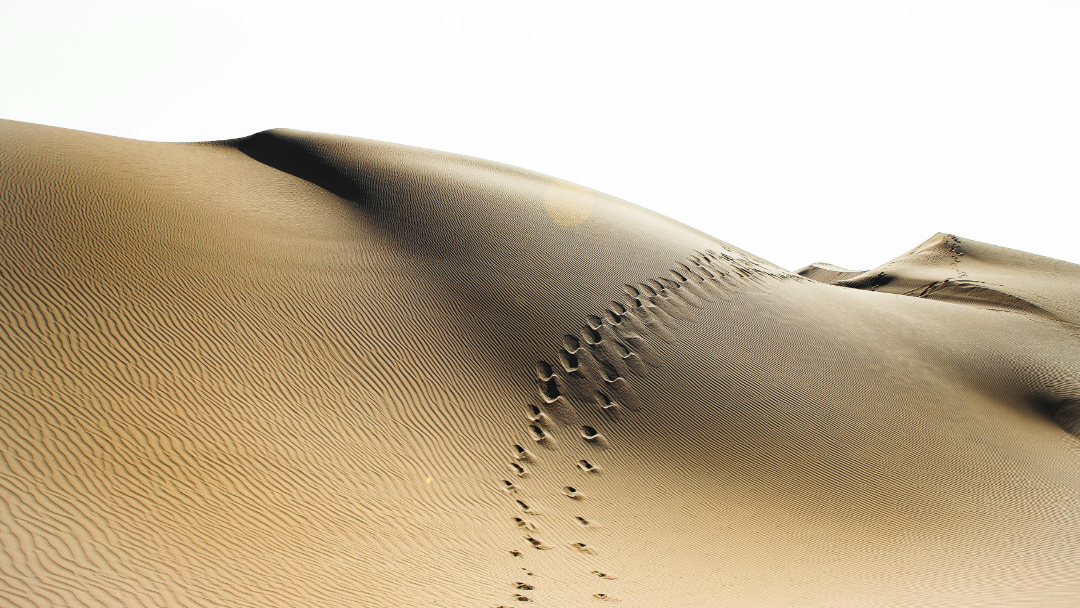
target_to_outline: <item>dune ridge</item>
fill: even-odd
[[[488,161],[348,137],[274,130],[235,140],[190,144],[143,142],[0,120],[0,606],[536,606],[1072,605],[1080,586],[1080,451],[1075,404],[1080,400],[1077,266],[943,234],[876,270],[861,273],[817,264],[794,273],[656,213],[564,181]]]
[[[909,252],[877,268],[867,271],[849,271],[825,264],[815,264],[796,271],[802,276],[844,287],[886,292],[958,303],[993,309],[1011,310],[1048,317],[1076,325],[1079,319],[1080,303],[1076,289],[1072,288],[1080,278],[1077,265],[951,235],[939,233]]]

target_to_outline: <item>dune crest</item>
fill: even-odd
[[[1044,316],[1073,324],[1080,321],[1080,267],[1062,261],[939,233],[906,254],[870,271],[850,271],[826,264],[813,264],[797,271],[801,275],[819,281],[841,286],[952,302],[993,309],[1010,310]]]
[[[639,207],[547,176],[483,160],[353,138],[277,129],[234,140],[193,144],[143,142],[0,120],[0,446],[0,604],[18,606],[544,606],[892,605],[1073,605],[1080,583],[1080,345],[1076,265],[941,235],[883,267],[862,274],[820,264],[792,273],[737,247]]]

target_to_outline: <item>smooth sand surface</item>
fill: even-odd
[[[1080,442],[1080,358],[1080,266],[943,235],[866,274],[818,264],[794,273],[660,215],[575,185],[497,163],[353,138],[276,130],[233,141],[199,144],[142,142],[13,122],[0,126],[0,606],[478,606],[699,606],[1073,606],[1080,592]]]

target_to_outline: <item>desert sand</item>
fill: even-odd
[[[816,263],[795,273],[648,210],[557,179],[483,160],[354,138],[281,130],[212,143],[153,143],[5,121],[0,138],[0,606],[454,607],[541,606],[1073,606],[1080,589],[1080,266],[941,233],[882,267],[864,273]]]

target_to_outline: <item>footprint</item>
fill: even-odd
[[[526,596],[521,594],[514,594],[513,598],[517,601],[522,602],[531,602],[532,600]]]
[[[564,349],[560,351],[559,355],[560,357],[560,361],[564,369],[567,373],[580,372],[580,363],[577,356],[574,353]]]
[[[566,351],[572,353],[576,353],[580,348],[580,341],[576,337],[569,335],[565,335],[563,339],[563,345]]]
[[[623,365],[627,370],[639,376],[647,375],[647,370],[630,346],[623,342],[613,327],[609,325],[604,325],[599,330],[595,330],[601,337],[601,341],[592,347],[594,357],[600,362],[602,366],[616,364]],[[607,377],[611,377],[611,372],[604,372]],[[616,368],[615,374],[622,375]]]
[[[575,354],[579,367],[579,373],[582,379],[587,382],[580,383],[577,387],[579,389],[586,389],[602,377],[601,364],[597,357],[603,357],[602,351],[598,351],[595,346],[587,348],[580,348]]]
[[[587,425],[582,427],[582,437],[585,441],[603,449],[608,449],[611,447],[609,441],[593,427]]]
[[[637,394],[622,377],[617,377],[611,380],[605,379],[604,384],[608,390],[612,392],[621,404],[623,404],[631,411],[638,411],[644,408]]]
[[[626,335],[630,333],[639,337],[643,337],[649,334],[649,329],[645,322],[633,314],[632,310],[627,308],[622,302],[616,301],[612,301],[605,315],[611,325],[616,327]]]
[[[578,542],[570,545],[570,547],[575,549],[583,553],[593,554],[597,553],[595,549],[583,543]]]
[[[536,372],[538,380],[547,380],[554,375],[554,371],[551,365],[545,361],[538,361],[536,364]]]
[[[597,599],[615,602],[620,601],[609,594],[605,593],[596,593],[592,596]]]
[[[622,322],[610,324],[621,342],[625,343],[636,357],[653,368],[659,368],[661,363],[653,347],[643,335],[648,335],[649,331],[635,316],[627,314],[621,317]],[[639,370],[638,374],[644,377],[645,373]],[[608,313],[615,316],[609,309]],[[628,366],[633,365],[629,361]]]
[[[517,527],[531,531],[535,531],[539,529],[539,525],[531,521],[523,519],[519,517],[514,517],[513,520]]]
[[[584,326],[581,331],[582,339],[585,344],[592,346],[599,345],[603,340],[603,336],[595,329],[588,326]]]
[[[616,367],[606,360],[601,362],[601,369],[604,379],[608,382],[612,382],[622,377]]]
[[[726,302],[730,302],[732,298],[729,293],[731,288],[726,282],[722,280],[723,273],[715,272],[704,266],[701,259],[689,258],[690,261],[694,262],[697,273],[701,275],[704,280],[700,286],[716,299]]]
[[[579,469],[587,473],[594,474],[598,474],[602,471],[601,467],[595,465],[586,460],[580,460],[577,465]]]
[[[640,306],[635,309],[635,313],[639,315],[649,328],[664,341],[670,343],[674,343],[676,339],[672,330],[675,326],[675,319],[655,305],[651,302],[641,302]]]
[[[662,277],[658,280],[664,287],[666,292],[686,305],[700,309],[705,307],[704,301],[695,294],[681,282],[674,280]],[[680,278],[685,279],[679,275],[675,274]]]
[[[523,557],[523,553],[521,551],[517,550],[510,550],[509,553],[514,557]]]
[[[529,472],[523,467],[517,463],[510,463],[509,465],[515,472],[518,477],[524,478],[529,476]]]
[[[615,326],[621,325],[625,317],[626,311],[625,305],[617,301],[612,301],[608,309],[605,310],[603,314],[606,323]]]
[[[526,536],[525,539],[531,544],[534,549],[541,550],[550,550],[552,547],[548,545],[541,540],[533,536]]]
[[[602,392],[596,392],[594,399],[605,415],[607,415],[612,421],[620,421],[622,414],[622,409],[620,405],[613,400],[606,394]]]
[[[666,294],[661,294],[664,290],[662,285],[657,282],[653,281],[659,288],[654,288],[648,281],[641,284],[642,293],[647,295],[647,300],[656,306],[660,312],[660,316],[674,329],[675,325],[674,320],[689,320],[691,317],[686,305],[680,301],[672,300],[670,296]]]
[[[648,375],[648,370],[642,358],[627,344],[617,339],[612,329],[613,338],[610,342],[613,346],[616,355],[624,366],[635,375],[639,377],[644,377]]]
[[[571,351],[564,348],[559,351],[560,362],[565,372],[565,378],[569,386],[571,391],[577,390],[584,384],[588,382],[589,370],[582,362],[580,356],[581,348]]]
[[[534,586],[523,582],[516,582],[512,584],[516,589],[521,590],[534,590],[535,588]]]
[[[698,272],[685,263],[679,261],[670,272],[676,276],[677,280],[690,283],[695,284],[704,280],[704,277]],[[687,261],[692,261],[692,258],[688,258]]]
[[[647,344],[642,337],[648,333],[648,329],[631,315],[626,312],[625,306],[617,302],[612,302],[610,307],[605,312],[605,323],[603,332],[612,332],[616,339],[623,341],[634,347]],[[617,313],[616,309],[622,311]]]
[[[537,379],[540,397],[547,406],[547,409],[556,420],[565,424],[572,424],[576,417],[573,407],[564,396],[565,390],[560,377],[552,371],[549,377]],[[540,361],[537,366],[538,376],[542,372],[551,369],[550,365]]]
[[[541,396],[546,403],[550,403],[559,398],[562,394],[561,384],[557,375],[552,374],[547,378],[538,380],[538,384]]]
[[[575,521],[580,525],[584,527],[597,527],[597,524],[593,521],[579,516],[575,516]]]
[[[670,272],[680,283],[682,289],[686,290],[703,303],[713,302],[715,299],[708,291],[704,284],[706,279],[697,274],[684,264],[678,264],[676,269],[672,269]]]
[[[531,404],[527,404],[526,408],[529,417],[529,421],[544,428],[551,428],[551,420],[538,406]]]
[[[553,436],[548,433],[541,427],[535,424],[529,426],[529,429],[532,434],[534,440],[545,447],[551,449],[557,449],[557,443]]]
[[[563,490],[565,496],[574,500],[585,500],[586,496],[582,492],[571,486],[566,486]]]
[[[600,578],[608,580],[615,580],[618,578],[609,574],[596,570],[592,571],[592,573]]]
[[[513,483],[507,480],[502,480],[504,487],[503,489],[508,493],[517,493],[519,488]]]
[[[516,444],[513,447],[515,451],[515,459],[532,464],[534,464],[538,461],[535,455],[520,445]]]
[[[532,508],[521,500],[516,500],[517,505],[527,514],[539,514],[538,510]]]
[[[727,294],[733,292],[741,287],[740,282],[736,280],[736,274],[726,272],[712,265],[715,275],[714,282],[722,293]]]
[[[625,309],[625,314],[628,318],[633,317],[635,322],[645,328],[641,335],[654,334],[667,343],[675,342],[675,337],[667,326],[667,320],[670,316],[662,312],[634,287],[627,285],[625,290],[633,303],[633,307]]]
[[[678,310],[676,306],[667,298],[660,295],[649,297],[646,307],[662,324],[671,330],[676,329],[679,325],[679,321],[689,320],[688,316]]]
[[[542,399],[547,403],[555,402],[564,392],[560,378],[551,365],[545,361],[539,361],[536,365],[536,373],[538,386]]]

